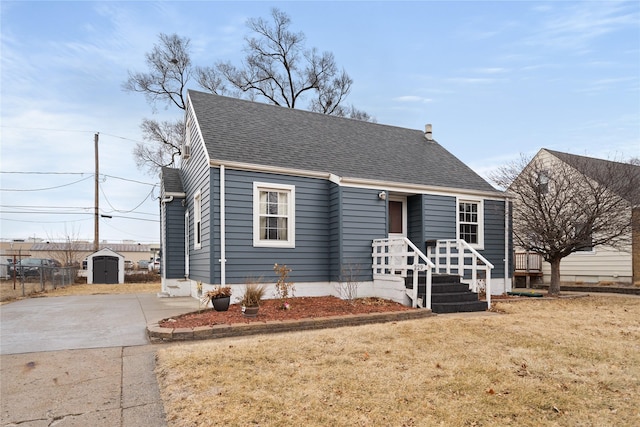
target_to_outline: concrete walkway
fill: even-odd
[[[154,372],[156,347],[150,345],[146,333],[147,324],[168,317],[198,309],[198,300],[191,298],[159,298],[155,294],[103,295],[38,298],[27,299],[0,306],[0,426],[50,426],[63,427],[72,426],[113,427],[166,426],[165,417]]]

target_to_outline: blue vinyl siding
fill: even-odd
[[[321,179],[295,177],[273,174],[231,170],[226,170],[226,257],[227,283],[243,283],[248,278],[261,278],[267,282],[276,280],[273,264],[285,264],[292,269],[291,280],[295,282],[327,281],[329,273],[329,182]],[[295,248],[253,247],[253,186],[254,182],[295,185]],[[215,221],[215,242],[219,245],[219,223]]]
[[[211,239],[211,223],[213,219],[211,208],[212,173],[195,122],[192,120],[191,139],[191,157],[187,160],[183,161],[181,166],[183,185],[186,195],[186,208],[189,212],[189,238],[188,245],[190,253],[189,258],[189,279],[211,283],[211,278],[214,273],[210,260],[215,256],[210,245]],[[194,204],[194,196],[199,190],[201,194],[201,240],[202,244],[200,249],[194,249],[194,223],[195,219]]]
[[[171,202],[165,203],[163,211],[164,216],[163,221],[165,225],[164,247],[162,256],[165,261],[165,270],[163,273],[164,277],[170,279],[179,278],[183,278],[185,274],[184,263],[185,265],[185,247],[184,236],[185,232],[184,217],[184,209],[181,204],[183,199],[176,198]]]
[[[423,233],[424,227],[423,200],[425,196],[421,195],[415,195],[407,198],[407,236],[418,248],[424,252],[425,249]]]
[[[457,239],[456,220],[457,207],[455,197],[451,196],[429,195],[422,195],[424,229],[423,238],[419,241],[411,240],[420,248],[424,248],[426,240],[449,239]],[[492,277],[504,277],[504,252],[505,248],[504,235],[504,201],[484,200],[484,249],[479,251],[495,267],[492,273]],[[410,217],[415,218],[410,214],[413,210],[411,202],[409,206]],[[412,236],[419,235],[413,231]]]
[[[484,250],[480,251],[485,258],[495,266],[492,272],[492,277],[504,277],[504,268],[505,234],[504,230],[505,216],[505,201],[484,200]]]
[[[373,239],[383,238],[387,237],[387,202],[378,198],[379,190],[342,187],[342,217],[341,262],[340,270],[351,271],[358,271],[358,280],[372,280],[371,257],[372,250],[371,246]]]
[[[329,272],[330,280],[339,281],[341,270],[342,248],[341,242],[342,240],[342,223],[341,218],[342,202],[342,194],[341,187],[332,182],[329,182],[329,210],[328,214],[329,226],[329,239],[328,243],[329,247]]]
[[[456,217],[457,211],[456,198],[451,196],[429,195],[423,195],[423,212],[424,234],[419,246],[424,248],[426,240],[449,239],[453,239],[457,238],[456,225]]]

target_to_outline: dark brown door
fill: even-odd
[[[403,234],[404,229],[403,218],[403,203],[399,201],[389,201],[389,215],[388,234]]]

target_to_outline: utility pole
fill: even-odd
[[[95,133],[94,138],[95,165],[94,193],[95,191],[94,199],[94,252],[97,252],[99,249],[99,160],[98,147],[99,133]]]

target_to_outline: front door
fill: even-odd
[[[388,208],[388,235],[389,239],[406,237],[407,233],[406,222],[407,224],[406,198],[396,197],[390,197]],[[406,273],[405,269],[406,267],[407,257],[403,255],[392,256],[389,261],[392,269],[391,273],[394,274],[400,273],[404,276]],[[407,249],[403,240],[399,240],[394,244],[392,243],[389,248],[390,252],[406,253]],[[397,266],[398,270],[392,268]]]
[[[406,203],[406,198],[394,197],[390,197],[389,202],[388,229],[388,238],[399,237],[407,237],[407,232],[406,224],[407,220]]]

